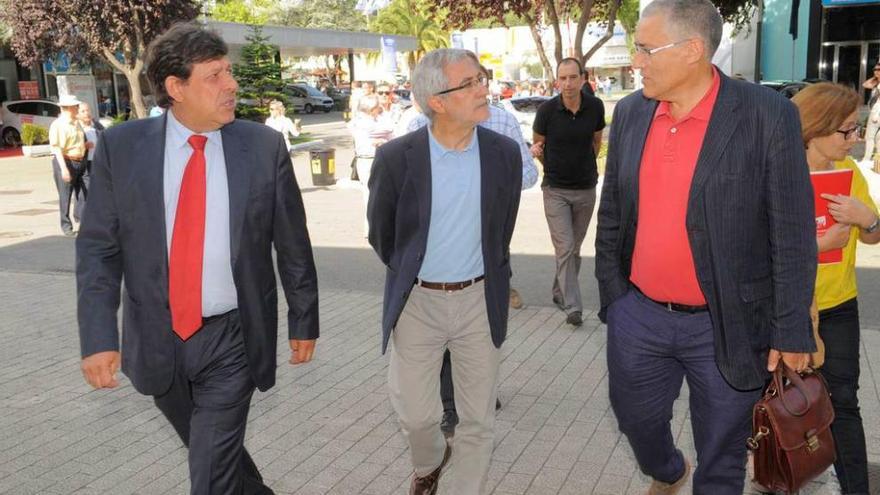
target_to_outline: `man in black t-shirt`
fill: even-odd
[[[545,213],[554,247],[556,260],[556,272],[552,291],[554,303],[567,314],[567,323],[577,326],[582,324],[582,303],[578,279],[580,264],[580,251],[595,204],[598,175],[596,157],[600,148],[604,125],[604,105],[600,99],[582,92],[585,76],[582,64],[576,58],[565,58],[557,65],[557,78],[560,94],[542,104],[537,111],[533,126],[533,155],[542,158],[544,169],[542,187]]]

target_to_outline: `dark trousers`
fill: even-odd
[[[858,393],[860,369],[859,365],[860,337],[858,301],[854,298],[834,307],[819,312],[819,334],[825,344],[825,363],[820,370],[827,383],[835,413],[835,418],[831,427],[835,443],[837,459],[835,463],[835,469],[843,494],[869,494],[865,433],[859,408]]]
[[[670,423],[673,416],[673,402],[679,395],[683,379],[687,379],[690,395],[690,413],[698,464],[693,479],[693,494],[739,495],[743,493],[746,457],[746,439],[750,433],[752,405],[760,398],[761,390],[739,391],[730,387],[719,372],[715,360],[712,323],[708,312],[690,314],[671,312],[632,289],[609,307],[607,317],[608,326],[607,349],[610,400],[621,430],[627,438],[642,472],[659,481],[672,483],[680,479],[685,469],[683,454],[676,448]]]
[[[72,198],[76,199],[73,213],[75,221],[80,221],[82,212],[87,198],[89,177],[87,171],[87,162],[67,160],[65,164],[59,164],[57,159],[53,158],[53,176],[59,196],[60,222],[63,233],[72,232],[73,226],[70,217],[70,209]],[[62,178],[61,166],[65,166],[70,175],[70,182],[65,182]]]
[[[211,320],[186,342],[177,339],[175,379],[171,387],[164,395],[154,397],[155,404],[171,423],[189,451],[188,455],[192,495],[272,494],[271,490],[264,485],[255,464],[243,445],[250,402],[255,386],[249,373],[238,312],[233,311],[221,317]]]
[[[441,368],[440,383],[441,398],[444,411],[455,411],[455,405],[454,390],[451,367],[451,355],[448,348],[444,354]]]

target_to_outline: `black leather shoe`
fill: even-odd
[[[576,327],[583,325],[582,314],[580,311],[574,311],[567,316],[566,322]]]
[[[454,435],[455,428],[459,422],[459,418],[455,410],[445,410],[443,414],[442,419],[440,425],[441,430],[445,435],[450,436]]]
[[[502,405],[501,404],[500,399],[496,398],[495,410],[497,411],[501,409]]]

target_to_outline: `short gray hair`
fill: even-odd
[[[449,85],[448,78],[444,70],[447,65],[459,62],[463,60],[472,60],[479,69],[478,59],[469,50],[444,48],[432,51],[426,54],[417,65],[413,73],[412,84],[412,93],[420,109],[427,118],[433,120],[434,112],[428,104],[428,100],[438,92],[448,89]]]
[[[660,13],[665,14],[670,30],[682,36],[696,36],[702,39],[706,50],[707,58],[711,61],[720,43],[723,29],[723,21],[716,7],[708,0],[654,0],[643,10],[642,19]]]

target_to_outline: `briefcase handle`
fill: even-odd
[[[806,387],[800,374],[789,367],[780,359],[779,364],[773,374],[773,379],[771,383],[768,387],[766,393],[772,396],[778,393],[781,402],[786,412],[796,417],[801,417],[808,413],[810,409],[810,402],[806,392]],[[785,399],[785,390],[783,380],[783,375],[791,382],[797,392],[801,394],[804,399],[805,406],[802,411],[793,411],[789,406]],[[801,372],[805,375],[814,373],[810,367]]]

